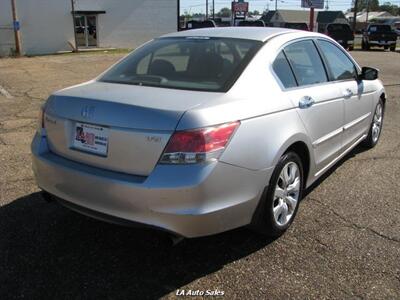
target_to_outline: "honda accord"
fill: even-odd
[[[294,220],[303,192],[339,160],[360,143],[369,148],[376,146],[381,133],[386,98],[384,87],[378,78],[378,69],[362,67],[333,39],[317,33],[278,28],[259,28],[241,27],[201,29],[169,34],[144,44],[93,80],[53,93],[42,107],[39,127],[32,143],[33,167],[38,186],[50,197],[79,212],[103,220],[124,224],[140,224],[162,229],[183,237],[196,237],[214,234],[247,225],[268,236],[280,236]]]

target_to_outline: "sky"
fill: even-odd
[[[205,13],[205,6],[206,0],[180,0],[181,10],[182,14],[186,9],[189,13]],[[274,10],[275,8],[275,0],[247,0],[249,3],[249,7],[250,11],[257,10],[261,12],[267,9]],[[340,10],[345,11],[349,9],[352,4],[352,0],[325,0],[325,7],[327,3],[329,6],[329,10]],[[301,9],[301,0],[278,0],[278,9]],[[231,0],[215,0],[215,11],[217,12],[223,7],[230,7]],[[381,5],[385,2],[390,2],[393,4],[400,5],[400,0],[380,0]],[[212,0],[209,0],[210,8],[212,5]]]

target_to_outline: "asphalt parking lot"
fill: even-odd
[[[29,145],[37,123],[38,108],[52,91],[93,78],[123,55],[107,53],[47,56],[15,59],[0,59],[0,299],[118,299],[175,298],[178,290],[223,291],[225,299],[337,298],[395,299],[400,297],[400,108],[400,53],[377,50],[369,52],[353,51],[352,55],[363,65],[374,66],[380,69],[381,78],[386,86],[388,97],[383,134],[379,145],[370,152],[358,147],[312,188],[307,191],[294,224],[284,236],[276,240],[267,240],[246,229],[240,229],[214,236],[182,241],[174,247],[166,234],[149,230],[126,228],[100,222],[77,214],[55,203],[47,203],[42,198],[32,176]]]

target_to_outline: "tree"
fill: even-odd
[[[231,15],[231,9],[227,7],[225,7],[221,9],[216,15],[219,17],[230,17]]]
[[[368,10],[371,11],[379,11],[379,0],[358,0],[357,11],[358,12],[359,12],[363,10],[367,10],[367,4],[368,6]],[[351,11],[354,11],[354,9],[353,7]]]
[[[395,16],[399,14],[400,14],[400,7],[389,2],[385,2],[384,4],[379,7],[380,12],[381,11],[385,11],[390,13],[391,14]]]

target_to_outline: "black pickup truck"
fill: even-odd
[[[348,51],[353,50],[354,46],[354,35],[349,25],[348,24],[336,23],[332,23],[328,25],[327,26],[325,30],[325,34],[329,36],[338,42],[344,48],[350,50]]]
[[[362,44],[362,50],[369,50],[371,46],[383,47],[385,49],[389,49],[394,52],[396,48],[397,34],[391,27],[390,25],[376,24],[370,24],[367,28],[363,33]]]

